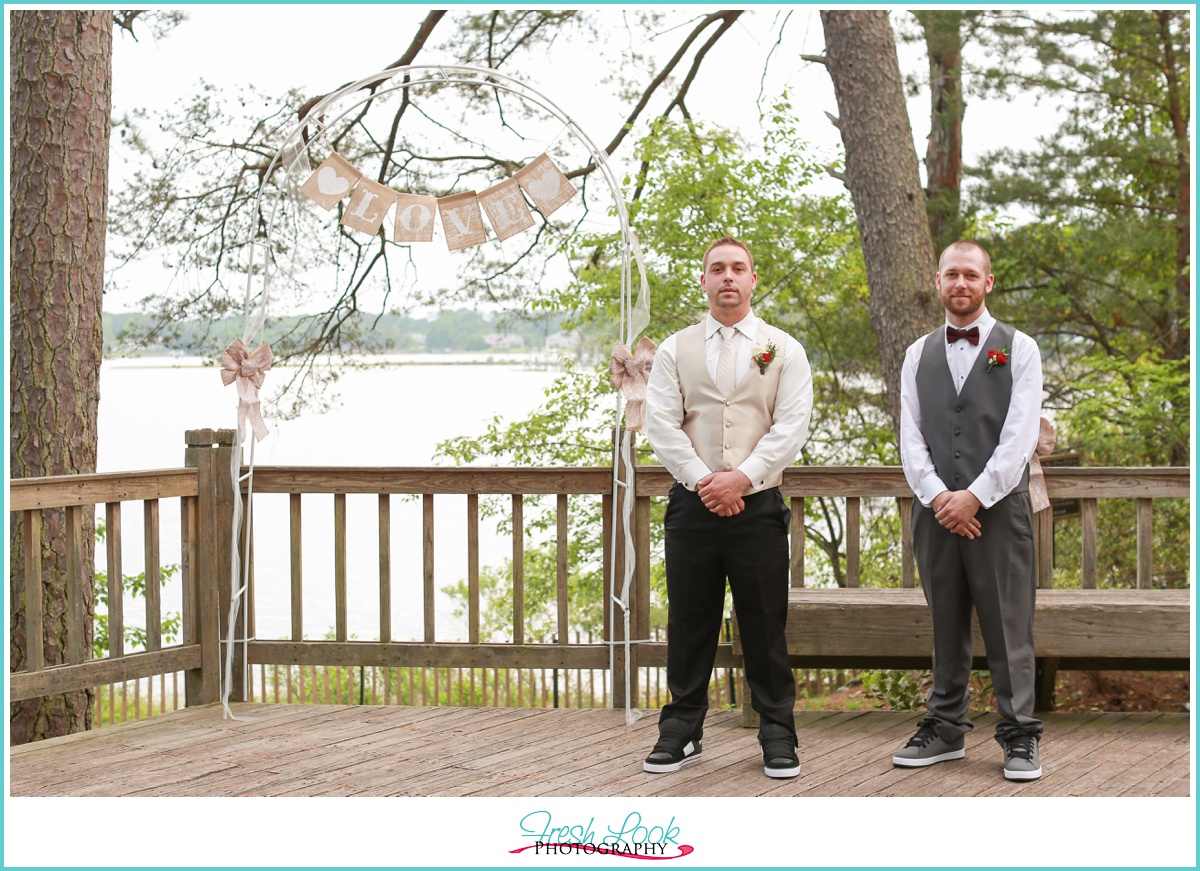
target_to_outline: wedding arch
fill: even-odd
[[[384,69],[346,85],[318,101],[286,135],[263,177],[269,181],[280,171],[290,183],[294,173],[309,173],[310,197],[329,210],[363,175],[334,152],[313,172],[308,154],[315,148],[328,145],[326,133],[354,120],[352,114],[370,101],[415,88],[446,85],[490,89],[514,96],[563,124],[557,135],[547,142],[541,156],[516,175],[539,168],[551,145],[565,134],[584,147],[609,189],[619,226],[621,271],[618,342],[631,349],[649,320],[649,291],[641,248],[631,230],[624,198],[606,155],[571,116],[543,92],[522,81],[492,69],[457,65],[410,65]],[[238,417],[231,469],[234,498],[231,539],[236,543],[252,519],[255,443],[268,433],[259,409],[258,390],[271,363],[270,348],[262,343],[271,297],[276,220],[290,185],[274,185],[272,191],[265,182],[255,196],[246,283],[242,337],[225,351],[221,375],[227,385],[237,383]],[[624,672],[627,725],[642,715],[630,703],[630,599],[635,557],[631,531],[633,499],[612,499],[614,519],[620,510],[625,537],[622,566],[616,565],[614,539],[607,586],[614,625],[623,622]],[[234,717],[229,706],[236,643],[248,646],[247,609],[240,608],[249,572],[249,547],[232,548],[231,563],[232,591],[226,637],[222,641],[225,657],[221,680],[221,699],[226,718]],[[637,400],[626,400],[626,391],[615,391],[615,425],[621,436],[613,463],[613,492],[633,493],[632,432],[641,418]],[[371,198],[397,193],[379,185],[375,184],[359,201],[359,216],[377,217],[378,205]],[[432,214],[409,210],[403,229],[421,229],[432,239]],[[557,170],[551,160],[545,174],[520,187],[548,215],[537,182]],[[252,429],[245,474],[240,467],[245,426]],[[434,209],[433,197],[413,195],[413,208]],[[463,224],[452,225],[443,209],[442,218],[448,241]],[[610,672],[614,670],[615,641],[608,639]],[[494,212],[489,211],[496,234],[505,239]],[[320,176],[334,158],[341,162],[332,164],[334,175]],[[242,622],[241,640],[234,637],[240,611]],[[438,207],[464,196],[460,194],[437,201]],[[507,208],[528,208],[509,198]],[[637,268],[638,289],[635,296],[633,267]],[[244,507],[240,494],[244,482],[247,496]],[[401,208],[397,202],[396,222],[401,222]],[[242,668],[248,668],[248,656],[241,656]],[[648,363],[643,357],[643,381]]]

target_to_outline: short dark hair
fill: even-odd
[[[703,269],[707,269],[707,259],[712,250],[718,247],[728,245],[734,246],[742,249],[746,254],[749,259],[751,271],[754,272],[754,258],[747,245],[737,238],[730,236],[723,236],[710,243],[706,249],[702,258],[702,265]]]
[[[951,250],[957,248],[963,248],[976,249],[983,255],[985,268],[984,271],[985,275],[991,274],[991,260],[988,251],[979,243],[969,239],[962,239],[949,244],[942,252],[939,258],[938,265],[938,272],[942,271],[942,262],[946,254]]]

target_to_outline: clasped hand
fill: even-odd
[[[930,506],[935,511],[935,519],[947,530],[971,539],[981,536],[981,526],[976,514],[982,503],[969,490],[951,491],[945,490],[933,499]]]
[[[738,514],[744,509],[744,502],[741,495],[750,485],[749,479],[739,470],[713,472],[698,481],[697,492],[706,508],[720,516],[726,517]]]

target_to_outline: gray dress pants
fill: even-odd
[[[971,608],[977,613],[1001,718],[994,737],[1002,743],[1009,734],[1041,734],[1042,722],[1033,716],[1035,681],[1033,626],[1036,583],[1031,502],[1027,491],[1013,492],[990,508],[978,511],[982,534],[973,540],[950,532],[938,523],[932,510],[914,502],[912,523],[916,561],[934,629],[933,686],[928,698],[928,717],[943,740],[953,740],[974,728],[969,718],[969,682],[972,658]]]

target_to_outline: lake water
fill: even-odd
[[[284,421],[266,417],[272,433],[255,447],[255,465],[421,466],[434,464],[436,445],[450,436],[480,434],[494,414],[517,421],[544,401],[543,391],[559,373],[523,355],[397,355],[377,359],[385,365],[345,370],[336,386],[342,400],[331,410]],[[231,428],[236,425],[236,389],[222,385],[218,367],[207,361],[185,358],[134,358],[105,361],[101,368],[98,459],[99,472],[182,467],[185,429]],[[288,495],[264,493],[255,500],[255,636],[263,639],[290,638],[290,577]],[[348,629],[359,640],[377,639],[379,622],[377,496],[351,494],[347,497]],[[392,633],[396,640],[422,639],[422,589],[421,512],[419,497],[392,496]],[[322,638],[334,627],[332,495],[303,496],[304,562],[304,631],[307,638]],[[435,499],[435,574],[438,590],[466,575],[466,498],[448,496]],[[123,573],[135,574],[144,568],[141,504],[126,503],[123,513]],[[179,563],[179,500],[164,500],[161,506],[161,563]],[[480,536],[480,566],[500,565],[512,550],[511,537],[498,535],[485,519]],[[435,623],[438,641],[465,640],[465,620],[453,616],[451,600],[439,591]],[[181,586],[175,580],[163,591],[163,611],[180,610]],[[268,397],[284,383],[288,371],[276,368],[269,373],[262,393]],[[141,602],[125,599],[127,622],[140,624]],[[104,565],[103,548],[97,547],[98,569]]]

